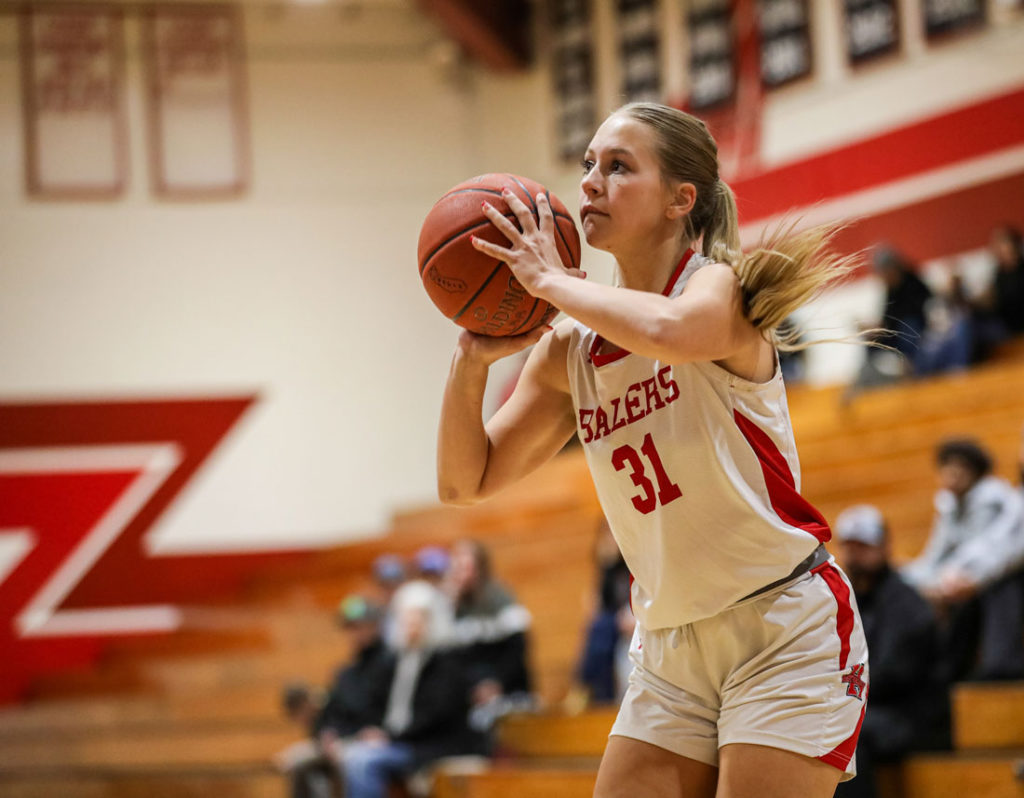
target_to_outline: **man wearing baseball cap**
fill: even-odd
[[[877,508],[869,505],[858,505],[841,512],[834,526],[840,563],[850,580],[861,614],[869,650],[870,692],[857,751],[858,778],[839,785],[836,798],[874,798],[877,789],[875,771],[878,764],[897,762],[913,750],[945,748],[949,745],[949,699],[940,652],[939,628],[931,606],[890,565],[886,522]]]

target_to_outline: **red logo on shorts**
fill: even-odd
[[[864,663],[851,666],[850,672],[842,677],[842,682],[847,684],[847,696],[855,697],[862,701],[864,689],[868,684],[861,678],[865,668]]]

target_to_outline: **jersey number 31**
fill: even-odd
[[[641,494],[632,497],[632,504],[640,513],[648,514],[654,511],[659,503],[663,506],[681,497],[682,493],[678,485],[669,479],[650,433],[645,436],[639,452],[630,445],[624,445],[615,449],[612,454],[612,464],[616,471],[622,471],[627,465],[632,469],[630,477],[634,485],[642,490]],[[642,453],[653,469],[657,484],[657,490],[645,473],[646,467],[641,455]]]

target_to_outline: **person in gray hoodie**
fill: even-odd
[[[922,554],[903,568],[902,576],[931,601],[945,621],[945,650],[951,679],[990,680],[1016,679],[1024,675],[1024,498],[1007,482],[992,475],[993,460],[988,452],[972,439],[945,440],[936,450],[940,488],[935,497],[936,514],[930,538]]]

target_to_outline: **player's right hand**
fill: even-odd
[[[543,325],[527,333],[515,336],[495,337],[476,334],[466,330],[461,331],[458,343],[459,350],[470,359],[483,365],[488,365],[500,359],[514,354],[538,342],[546,334],[552,331],[551,326]]]

